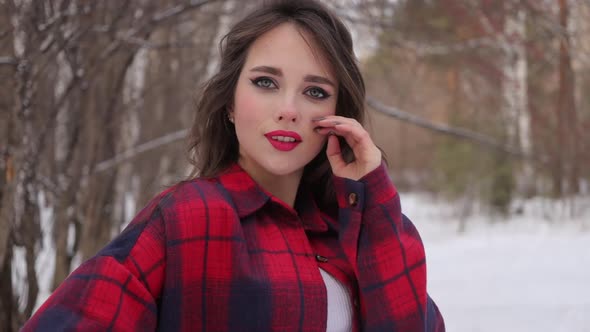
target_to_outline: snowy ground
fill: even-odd
[[[590,211],[581,208],[590,203],[581,201],[565,204],[538,200],[524,203],[524,213],[505,222],[489,223],[489,217],[470,217],[467,222],[467,230],[461,234],[456,232],[458,225],[455,208],[422,195],[402,195],[402,205],[405,214],[412,219],[420,231],[426,246],[428,265],[429,290],[443,314],[449,332],[519,331],[566,331],[583,332],[590,331]]]

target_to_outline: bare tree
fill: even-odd
[[[448,180],[466,179],[472,189],[474,184],[484,190],[508,190],[518,180],[520,195],[553,194],[561,198],[575,193],[582,179],[588,176],[581,168],[588,159],[586,149],[580,147],[588,141],[586,132],[588,113],[584,87],[588,87],[581,74],[588,71],[588,37],[590,33],[586,23],[589,3],[585,1],[522,1],[518,0],[457,2],[448,0],[430,1],[338,1],[337,6],[351,24],[363,26],[364,30],[373,32],[378,51],[365,61],[370,96],[374,97],[370,104],[391,105],[387,107],[374,107],[392,115],[392,110],[406,109],[410,114],[395,113],[395,117],[411,124],[437,132],[449,133],[480,145],[482,136],[503,149],[505,154],[471,156],[482,153],[478,148],[463,150],[461,165],[450,165],[457,174]],[[445,167],[437,160],[423,156],[445,155],[440,148],[447,141],[389,121],[377,114],[376,137],[393,159],[394,174],[406,174],[403,168],[410,168],[409,178],[420,178],[424,187],[436,182],[436,171]],[[457,126],[469,129],[470,135],[458,135]],[[411,176],[420,167],[425,167],[421,176]],[[501,181],[506,181],[506,189],[496,188]],[[467,180],[471,173],[481,173],[472,180]],[[508,169],[492,175],[491,165],[495,170]],[[429,176],[427,168],[434,170]],[[457,187],[456,183],[444,187]]]
[[[186,93],[171,96],[161,110],[175,110],[181,121],[170,121],[170,125],[154,135],[185,129],[190,115],[190,94],[196,91],[198,82],[205,73],[213,38],[216,34],[221,1],[153,2],[78,2],[63,0],[50,2],[4,1],[0,18],[0,73],[9,86],[2,89],[1,107],[2,150],[0,204],[0,325],[16,330],[31,313],[38,301],[39,292],[51,291],[40,286],[39,271],[43,262],[38,259],[40,255],[56,263],[52,271],[54,288],[76,265],[78,260],[95,254],[123,224],[117,192],[123,190],[119,184],[126,175],[143,172],[152,165],[137,163],[122,163],[101,172],[95,172],[96,166],[107,160],[114,159],[126,149],[142,143],[139,135],[129,138],[129,130],[146,133],[156,120],[150,112],[143,113],[137,97],[145,98],[154,83],[164,84],[158,92],[162,99],[175,88]],[[177,70],[174,77],[164,70],[149,76],[132,99],[123,95],[149,68],[136,65],[150,52],[152,58],[164,64],[176,61],[177,55],[170,55],[178,49],[183,52],[185,70]],[[159,156],[176,160],[183,158],[183,148],[161,150]],[[184,174],[183,166],[165,168],[160,174]],[[49,211],[48,218],[41,219],[40,211]],[[137,128],[133,129],[130,121],[135,115]],[[43,286],[49,278],[46,272],[42,277]],[[161,31],[175,31],[173,36]],[[175,33],[182,30],[182,37]]]

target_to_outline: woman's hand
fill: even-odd
[[[361,178],[378,167],[381,163],[382,157],[381,152],[373,142],[368,132],[362,126],[359,122],[353,119],[340,116],[327,116],[312,120],[319,126],[316,130],[319,134],[328,135],[328,141],[326,153],[333,172],[337,176],[357,180]],[[355,157],[354,161],[348,164],[344,161],[337,136],[343,137],[351,148]]]

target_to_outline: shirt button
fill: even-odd
[[[358,195],[355,193],[350,193],[348,196],[348,201],[351,206],[356,206],[358,202]]]
[[[354,308],[355,307],[359,308],[357,307],[359,307],[358,299],[355,298],[353,301]]]
[[[315,257],[318,262],[324,263],[328,262],[328,259],[325,257],[318,254]]]

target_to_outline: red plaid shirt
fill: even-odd
[[[23,331],[51,330],[186,331],[326,331],[327,297],[319,266],[347,286],[357,309],[353,324],[356,331],[444,331],[444,323],[436,306],[427,294],[424,246],[413,224],[402,214],[398,195],[382,166],[358,181],[333,177],[339,205],[338,217],[334,218],[318,209],[309,191],[300,189],[294,209],[262,190],[245,171],[236,164],[216,179],[198,179],[180,184],[160,194],[140,212],[127,228],[104,249],[73,272],[24,326]]]

